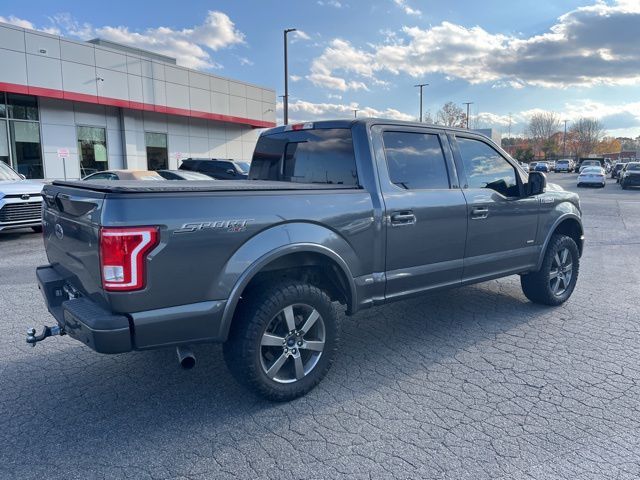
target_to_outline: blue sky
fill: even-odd
[[[427,82],[424,110],[433,114],[446,102],[472,101],[472,123],[479,127],[493,127],[507,133],[510,112],[513,134],[521,134],[531,113],[548,109],[571,121],[582,116],[599,117],[611,135],[640,136],[640,50],[637,46],[640,30],[640,0],[578,1],[520,0],[516,1],[324,0],[170,1],[142,2],[114,0],[107,2],[5,0],[0,7],[0,20],[83,39],[99,36],[176,56],[183,65],[271,87],[282,95],[282,28],[295,27],[304,33],[290,36],[290,118],[297,120],[351,116],[355,107],[363,114],[410,119],[418,116],[418,93],[413,84]]]

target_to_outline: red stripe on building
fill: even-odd
[[[165,106],[132,101],[65,91],[61,90],[28,86],[10,83],[0,82],[0,91],[11,93],[36,95],[40,97],[62,99],[79,102],[88,103],[127,108],[135,110],[150,111],[174,115],[247,125],[258,128],[268,128],[276,126],[275,122],[265,121],[233,116]]]

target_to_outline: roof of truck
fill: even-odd
[[[404,121],[372,117],[366,117],[368,118],[350,119],[326,120],[306,122],[295,122],[287,126],[283,125],[266,130],[261,135],[266,135],[283,132],[288,128],[294,125],[313,124],[310,128],[319,129],[344,128],[350,128],[357,124],[361,124],[369,126],[377,124],[416,127],[427,127],[433,129],[450,131],[464,133],[469,133],[482,136],[486,136],[479,132],[462,128],[417,122],[415,121]]]

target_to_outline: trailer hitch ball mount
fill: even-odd
[[[26,343],[32,345],[30,346],[35,347],[36,343],[42,341],[48,337],[59,335],[66,335],[64,329],[57,325],[50,327],[45,325],[41,334],[36,335],[36,329],[32,328],[27,331]]]

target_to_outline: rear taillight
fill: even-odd
[[[145,284],[146,256],[157,245],[159,236],[157,227],[114,228],[103,227],[100,232],[100,262],[103,288],[107,291],[132,291],[144,288]]]

